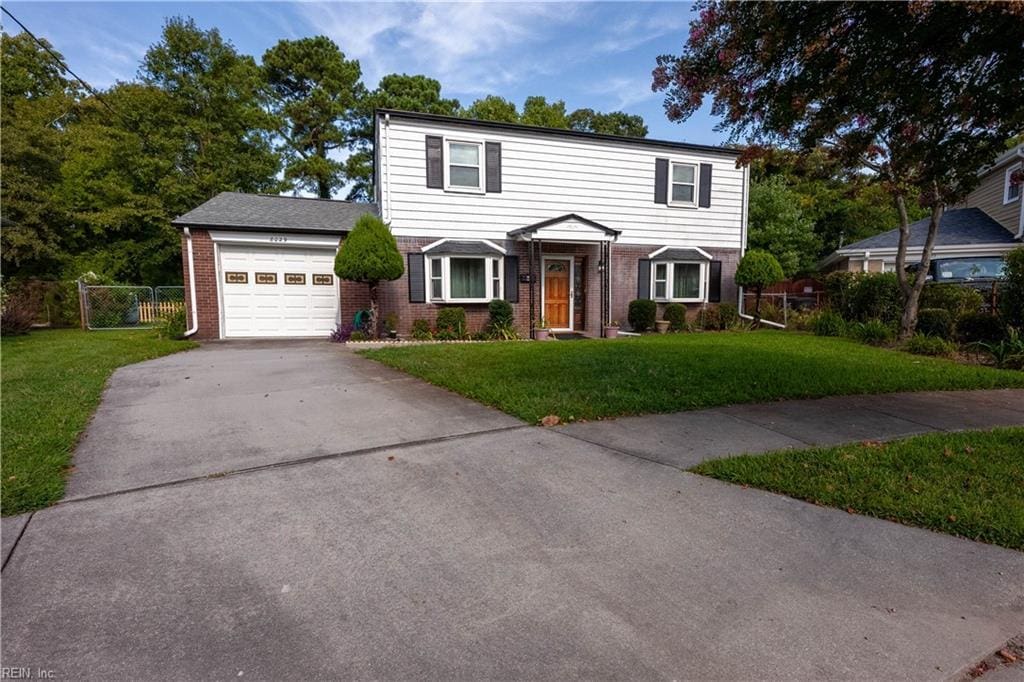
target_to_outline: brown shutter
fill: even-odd
[[[426,136],[426,186],[429,188],[438,188],[443,189],[444,185],[443,162],[443,138],[439,136]]]
[[[721,299],[721,270],[722,262],[714,260],[710,262],[709,272],[708,295],[708,301],[718,303]]]
[[[496,142],[485,142],[485,172],[486,192],[491,193],[501,193],[502,189],[501,162],[501,144]]]
[[[668,183],[669,159],[655,159],[655,177],[654,200],[656,204],[668,204]]]
[[[698,200],[698,207],[705,208],[710,207],[711,203],[712,169],[712,164],[700,163],[699,187]]]
[[[637,289],[637,299],[651,299],[651,294],[650,290],[651,282],[651,259],[638,259]]]

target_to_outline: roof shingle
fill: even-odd
[[[361,203],[324,199],[302,198],[272,195],[223,192],[171,222],[177,227],[204,227],[228,229],[261,230],[339,234],[350,231],[359,217],[366,213],[377,214],[377,206],[372,203]]]
[[[941,218],[935,244],[937,246],[971,245],[978,244],[1012,244],[1015,240],[1014,235],[980,209],[976,208],[948,209]],[[899,241],[899,229],[894,229],[841,247],[840,251],[873,249],[897,248]],[[923,248],[927,236],[930,219],[926,218],[910,224],[909,247]]]

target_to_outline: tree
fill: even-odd
[[[754,322],[757,326],[760,322],[759,311],[763,288],[784,280],[784,274],[781,266],[774,256],[768,252],[752,249],[744,255],[737,267],[735,278],[737,285],[746,288],[754,288],[756,295],[755,299]]]
[[[293,40],[282,40],[263,54],[262,71],[271,96],[271,110],[280,123],[279,131],[284,143],[281,148],[285,156],[284,177],[299,188],[314,191],[320,198],[328,198],[345,180],[345,164],[329,156],[332,152],[350,143],[350,124],[355,106],[364,93],[359,62],[355,60],[348,60],[336,44],[324,35]]]
[[[900,235],[896,268],[904,304],[900,334],[903,339],[913,334],[924,278],[908,278],[904,268],[909,237],[909,203],[917,202],[930,213],[929,228],[922,255],[922,270],[926,272],[944,207],[963,198],[979,182],[976,173],[1002,152],[1004,141],[1024,128],[1024,108],[1020,104],[1024,78],[1019,59],[1024,35],[1024,5],[1017,3],[824,3],[806,2],[741,4],[704,0],[680,56],[659,56],[654,74],[654,89],[666,91],[665,109],[670,121],[686,120],[711,96],[713,113],[724,116],[723,126],[737,136],[746,133],[753,144],[748,155],[756,154],[763,144],[785,144],[804,152],[824,143],[852,171],[867,172],[888,191],[899,217]]]
[[[647,136],[648,129],[641,116],[628,114],[620,111],[604,113],[596,112],[592,109],[585,108],[576,110],[569,114],[567,121],[569,128],[579,131],[622,136],[643,138]]]
[[[564,101],[560,100],[549,103],[544,96],[531,96],[526,98],[520,119],[521,124],[553,128],[568,128],[569,124]]]
[[[1006,265],[1005,278],[999,289],[999,309],[1004,323],[1020,330],[1024,330],[1024,247],[1019,247],[1005,255]]]
[[[459,112],[463,117],[479,120],[512,123],[517,123],[521,120],[515,103],[498,96],[490,95],[475,101],[468,107]]]
[[[811,271],[814,267],[820,246],[820,241],[813,231],[812,222],[803,215],[798,196],[787,185],[780,175],[752,183],[750,190],[748,220],[749,227],[748,242],[750,247],[764,250],[774,255],[782,267],[785,277],[790,277]]]
[[[343,280],[364,283],[368,286],[371,310],[370,321],[371,332],[374,337],[378,337],[378,316],[377,287],[381,281],[390,281],[400,278],[404,272],[403,258],[398,250],[396,241],[386,224],[374,215],[367,213],[359,218],[352,230],[343,242],[335,260],[335,273]]]

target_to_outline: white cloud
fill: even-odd
[[[625,110],[634,105],[649,100],[657,95],[651,89],[651,77],[644,73],[641,78],[633,77],[612,77],[588,87],[584,90],[591,94],[605,96],[613,103],[609,108],[619,110]]]

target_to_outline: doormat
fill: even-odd
[[[557,333],[553,334],[556,339],[561,340],[576,340],[587,339],[590,338],[581,333],[577,332],[567,332],[563,333]]]

